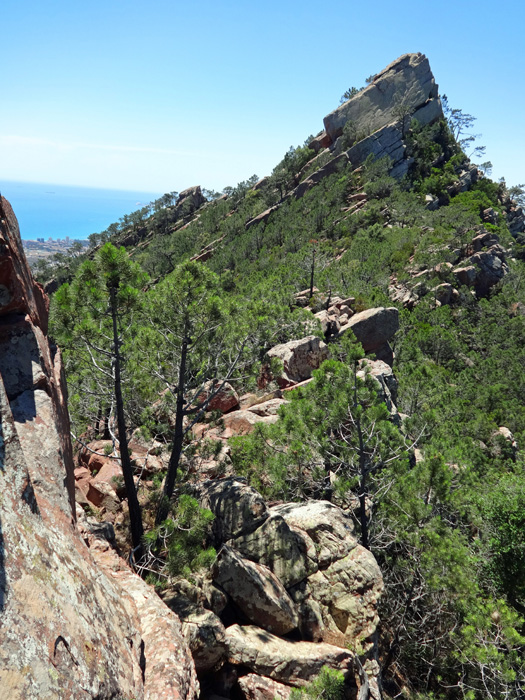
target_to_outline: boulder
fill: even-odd
[[[116,490],[116,485],[123,480],[122,468],[116,460],[109,459],[105,462],[97,473],[93,476],[93,482],[96,483],[104,482],[106,483]]]
[[[377,608],[383,589],[382,575],[373,555],[366,549],[354,541],[355,545],[345,557],[333,561],[326,569],[320,569],[309,577],[303,590],[289,591],[296,602],[305,601],[315,601],[321,614],[322,626],[319,631],[319,635],[322,640],[341,646],[354,645],[358,642],[365,652],[373,646],[373,636],[379,622]]]
[[[216,543],[220,545],[233,538],[240,537],[252,532],[261,526],[269,516],[266,504],[262,496],[255,489],[232,476],[231,478],[204,481],[194,486],[192,493],[199,501],[202,507],[209,509],[214,515],[213,530]]]
[[[277,415],[280,407],[288,403],[288,401],[284,399],[280,398],[274,398],[261,403],[254,404],[247,409],[251,412],[259,416],[264,417]]]
[[[222,546],[212,571],[214,581],[225,590],[250,622],[268,631],[278,635],[285,635],[298,627],[298,619],[294,604],[282,584],[272,572],[266,567],[242,558],[227,546]]]
[[[270,509],[270,513],[281,516],[290,527],[306,534],[313,543],[318,565],[323,569],[333,562],[346,556],[356,545],[353,522],[350,516],[339,508],[328,501],[310,501],[303,504],[290,503],[276,506]]]
[[[491,438],[490,447],[492,455],[496,457],[507,457],[515,460],[518,453],[518,444],[511,431],[506,426],[501,426],[492,434]]]
[[[469,265],[465,266],[463,265],[453,269],[453,274],[459,284],[465,286],[473,286],[476,279],[477,273],[477,268],[473,265]]]
[[[280,514],[292,530],[301,534],[309,550],[316,553],[316,570],[309,574],[305,581],[289,590],[293,598],[301,607],[302,631],[311,633],[313,637],[339,646],[354,645],[358,641],[364,647],[369,646],[378,623],[377,605],[383,589],[381,572],[372,554],[358,543],[353,535],[353,524],[350,516],[339,508],[326,501],[314,501],[304,504],[288,504],[272,508],[270,512]]]
[[[208,404],[206,410],[209,411],[219,411],[223,413],[233,410],[239,406],[239,398],[237,393],[233,387],[227,382],[208,382],[201,393],[199,394],[198,401],[200,403],[207,400],[209,396],[218,390]]]
[[[516,239],[520,234],[525,233],[525,213],[521,207],[510,207],[506,214],[507,216],[507,222],[511,235]]]
[[[317,153],[323,149],[328,148],[331,144],[331,139],[325,131],[322,131],[319,135],[314,138],[308,145],[308,149],[309,148]]]
[[[431,290],[438,305],[449,305],[458,301],[459,297],[459,293],[451,284],[447,283],[442,283]]]
[[[257,191],[264,188],[269,184],[270,180],[270,176],[264,176],[256,182],[254,186],[252,188],[253,191]]]
[[[289,700],[292,691],[291,687],[265,677],[251,673],[239,678],[238,685],[245,700]]]
[[[224,415],[222,420],[224,429],[220,435],[224,438],[228,438],[234,436],[245,435],[250,433],[254,430],[256,423],[272,424],[278,420],[278,415],[272,415],[262,416],[250,410],[239,410]]]
[[[360,362],[362,368],[357,375],[363,377],[365,372],[371,376],[376,381],[378,389],[378,398],[385,403],[389,411],[397,412],[396,406],[397,398],[398,384],[391,367],[388,363],[380,360],[372,360],[366,358]]]
[[[202,193],[200,186],[195,186],[188,188],[180,193],[176,203],[175,210],[177,217],[182,216],[189,216],[206,203],[206,200]]]
[[[211,611],[204,608],[202,604],[190,600],[182,593],[169,591],[164,592],[161,596],[166,605],[177,614],[182,624],[182,632],[191,652],[197,673],[209,672],[220,667],[226,659],[227,653],[225,630],[224,626],[218,616]]]
[[[395,359],[393,350],[390,344],[387,342],[375,350],[375,355],[377,360],[383,362],[392,368]]]
[[[341,327],[339,333],[339,337],[349,330],[352,330],[358,341],[362,344],[363,348],[366,353],[374,352],[390,340],[399,328],[399,313],[396,307],[391,307],[387,308],[379,307],[374,308],[355,314],[346,325]]]
[[[472,252],[478,252],[485,248],[488,248],[499,243],[499,237],[494,233],[483,230],[482,232],[473,238],[469,247],[472,249]]]
[[[282,392],[279,388],[278,390],[261,395],[250,393],[241,396],[239,400],[241,409],[249,409],[258,404],[264,403],[273,399],[278,398],[282,398]]]
[[[120,500],[112,487],[108,484],[102,481],[97,483],[93,480],[88,483],[88,487],[86,495],[88,501],[98,508],[103,508],[107,511],[115,513],[120,507]]]
[[[477,295],[481,297],[487,295],[490,289],[502,279],[508,273],[509,268],[506,262],[504,253],[494,246],[485,251],[476,253],[469,258],[469,262],[478,269],[474,285],[475,290]]]
[[[75,488],[79,488],[85,493],[87,493],[89,482],[93,479],[90,470],[85,467],[79,467],[74,470],[75,482]]]
[[[328,338],[334,335],[336,335],[340,328],[340,322],[339,313],[334,313],[329,310],[322,310],[313,315],[320,321],[325,338]]]
[[[373,80],[368,86],[324,118],[325,130],[333,142],[342,133],[344,124],[350,121],[354,122],[358,131],[367,128],[372,133],[385,126],[398,120],[399,105],[417,118],[423,125],[443,116],[438,96],[438,87],[435,82],[427,58],[422,54],[404,54],[375,76]],[[420,109],[420,115],[415,111]]]
[[[299,687],[304,686],[318,676],[323,666],[342,671],[347,678],[348,687],[358,688],[354,677],[355,659],[353,652],[325,643],[316,644],[310,642],[285,640],[255,626],[246,626],[234,625],[226,629],[229,661],[235,665],[246,667],[256,674],[261,675],[280,682]]]
[[[499,213],[491,207],[484,210],[482,216],[484,222],[489,223],[493,225],[497,225],[499,217]]]
[[[315,336],[311,335],[304,338],[275,346],[266,353],[268,358],[276,358],[282,361],[283,365],[283,369],[281,375],[275,379],[282,389],[283,388],[303,381],[311,377],[312,369],[317,369],[328,356],[328,349],[325,343]]]
[[[244,557],[267,567],[273,572],[287,589],[305,579],[311,573],[317,570],[316,552],[312,542],[308,542],[303,533],[291,528],[279,512],[270,510],[270,516],[256,530],[242,534],[226,543]]]

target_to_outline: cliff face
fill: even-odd
[[[46,338],[48,314],[47,297],[33,280],[24,256],[16,218],[7,200],[0,200],[0,676],[0,698],[72,698],[194,698],[198,688],[192,659],[181,636],[179,620],[141,579],[132,573],[104,541],[97,540],[77,525],[75,515],[73,467],[61,356]]]
[[[438,89],[427,58],[422,53],[416,54],[405,54],[374,76],[369,85],[324,118],[325,129],[332,142],[341,134],[344,124],[351,120],[359,128],[365,127],[372,133],[391,123],[399,121],[399,112],[401,108],[424,125],[442,116],[441,104],[438,95]]]

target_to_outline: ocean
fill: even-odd
[[[61,185],[10,181],[0,179],[0,192],[11,204],[19,222],[22,240],[34,240],[41,238],[64,239],[67,235],[71,239],[86,239],[92,233],[99,233],[123,216],[142,207],[164,194],[67,186]]]

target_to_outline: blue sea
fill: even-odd
[[[86,239],[90,234],[101,232],[125,214],[129,214],[156,199],[164,193],[153,193],[66,186],[61,185],[8,181],[0,179],[0,193],[9,200],[18,219],[22,239],[29,240],[44,238],[63,239],[68,236],[72,239]]]

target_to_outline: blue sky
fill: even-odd
[[[338,0],[323,4],[309,0],[268,0],[264,3],[212,2],[111,0],[84,2],[76,0],[2,0],[0,63],[2,67],[2,108],[0,112],[0,177],[5,179],[159,192],[180,190],[195,184],[218,190],[251,176],[268,174],[290,146],[301,144],[307,136],[322,129],[322,118],[339,104],[340,95],[350,86],[363,86],[366,79],[403,53],[421,51],[427,55],[441,92],[448,95],[450,104],[478,117],[474,129],[494,166],[493,178],[504,176],[509,184],[525,183],[525,88],[523,35],[525,3],[460,0],[433,3]]]

